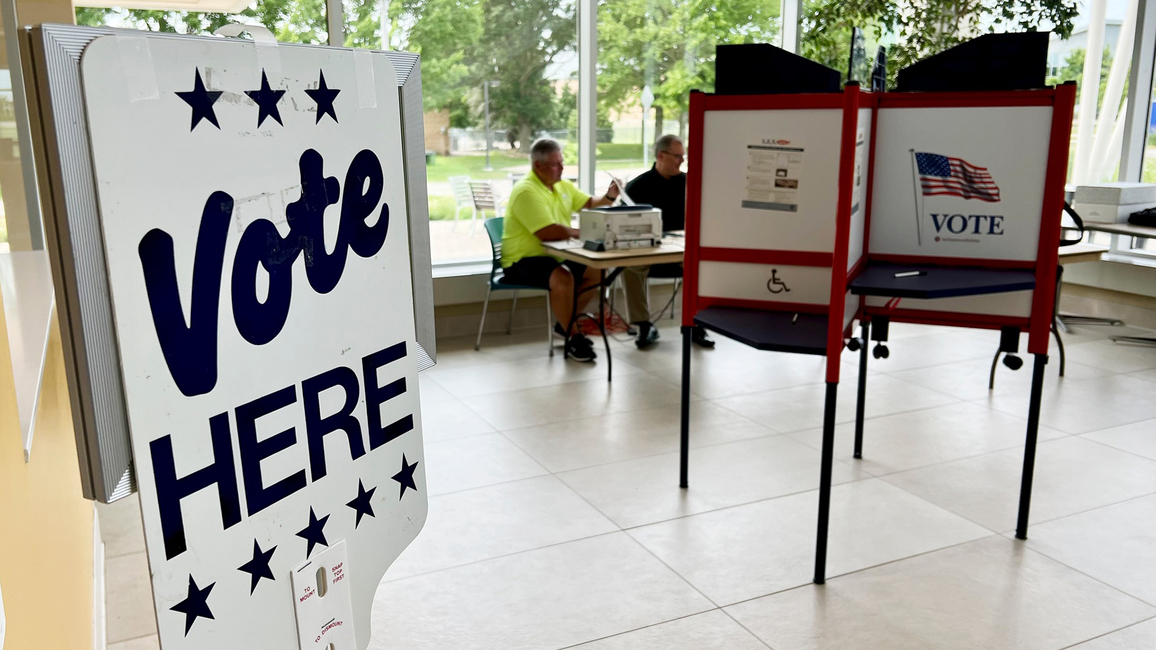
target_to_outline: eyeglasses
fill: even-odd
[[[663,151],[659,154],[664,154],[675,158],[680,161],[685,161],[685,154],[676,155],[667,151]]]

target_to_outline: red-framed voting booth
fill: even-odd
[[[1054,89],[994,92],[867,93],[850,84],[840,93],[717,96],[695,92],[691,94],[684,282],[681,487],[688,488],[691,330],[697,324],[758,349],[825,356],[826,387],[814,582],[824,583],[836,398],[843,347],[860,353],[854,457],[861,457],[868,339],[878,341],[874,355],[885,358],[888,323],[894,321],[1001,330],[1001,351],[1015,353],[1020,333],[1026,333],[1034,362],[1017,535],[1025,539],[1043,378],[1054,306],[1059,238],[1075,86],[1067,84]],[[852,338],[853,320],[861,321],[861,338]]]

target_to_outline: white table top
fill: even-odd
[[[568,260],[574,261],[596,269],[605,269],[673,263],[682,263],[684,256],[684,239],[677,237],[666,237],[659,247],[649,248],[602,251],[590,251],[585,249],[583,241],[574,239],[563,241],[544,242],[543,244],[551,253]]]
[[[1085,230],[1103,232],[1145,238],[1156,238],[1156,228],[1140,226],[1127,223],[1107,223],[1085,222]]]

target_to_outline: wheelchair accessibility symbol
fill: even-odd
[[[772,275],[767,284],[767,290],[773,294],[778,294],[784,292],[790,292],[791,290],[777,275],[777,269],[772,269]]]

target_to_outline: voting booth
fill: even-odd
[[[1002,351],[1014,354],[1024,332],[1034,361],[1017,536],[1026,537],[1040,399],[1054,305],[1058,247],[1075,87],[963,92],[862,92],[851,83],[840,92],[731,95],[691,94],[683,338],[681,487],[688,488],[691,331],[699,325],[761,350],[818,355],[826,357],[826,386],[814,582],[824,583],[837,388],[843,347],[860,354],[854,455],[861,458],[869,341],[875,341],[874,357],[886,359],[888,323],[895,321],[1000,330]],[[861,337],[853,337],[852,323],[861,322]]]
[[[41,176],[82,468],[89,496],[106,502],[139,490],[160,642],[166,650],[216,647],[364,649],[369,643],[371,605],[382,575],[424,525],[427,508],[417,373],[434,359],[419,76],[416,55],[279,44],[260,26],[229,26],[217,37],[186,37],[46,24],[24,33],[43,110],[37,117],[46,168]],[[253,39],[230,38],[245,30]]]

